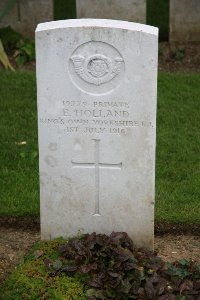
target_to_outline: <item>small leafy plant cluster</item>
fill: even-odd
[[[178,48],[173,50],[172,53],[172,58],[173,58],[178,61],[182,61],[184,59],[185,55],[185,48],[181,47]]]
[[[60,256],[56,261],[46,259],[45,263],[48,267],[52,276],[56,276],[60,273],[77,278],[86,286],[86,292],[87,298],[91,300],[98,299],[115,299],[121,300],[130,299],[175,300],[200,300],[200,267],[192,261],[182,260],[172,263],[166,263],[153,252],[143,249],[137,249],[126,233],[122,232],[113,232],[110,236],[95,233],[83,235],[81,238],[73,238],[66,243],[59,246],[58,249]]]
[[[14,31],[9,27],[5,27],[7,28],[2,28],[0,31],[0,39],[5,50],[4,55],[4,57],[7,53],[8,55],[13,57],[16,64],[19,67],[23,66],[26,63],[30,61],[35,60],[35,46],[34,42],[33,42]]]

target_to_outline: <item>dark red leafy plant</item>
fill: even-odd
[[[138,249],[134,246],[132,241],[125,232],[113,232],[110,236],[95,233],[83,235],[81,238],[74,238],[70,240],[65,244],[60,246],[58,250],[60,254],[60,260],[55,262],[51,262],[46,263],[51,270],[52,275],[60,272],[64,272],[68,275],[77,276],[84,282],[87,290],[87,295],[89,300],[102,299],[112,299],[121,300],[132,299],[167,300],[200,300],[200,267],[194,261],[182,260],[171,263],[166,263],[153,252],[143,249]]]

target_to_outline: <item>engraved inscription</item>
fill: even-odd
[[[123,61],[123,59],[119,57],[116,57],[112,59],[103,55],[98,54],[100,55],[94,55],[87,58],[81,55],[73,56],[71,58],[74,64],[75,72],[84,80],[89,83],[96,85],[100,85],[105,83],[111,80],[120,73],[121,69],[121,64]]]
[[[93,215],[96,216],[100,216],[99,197],[100,199],[100,172],[99,172],[101,168],[112,169],[122,169],[122,162],[113,164],[109,163],[100,163],[100,148],[99,143],[100,145],[100,140],[98,139],[93,139],[95,144],[94,157],[94,162],[77,162],[71,161],[72,163],[72,167],[75,168],[94,168],[95,170],[95,211]]]
[[[89,100],[85,99],[81,101],[71,100],[61,100],[60,113],[56,118],[48,117],[40,118],[40,122],[48,125],[52,127],[56,126],[63,130],[67,134],[73,133],[94,134],[112,134],[125,135],[131,132],[135,129],[140,128],[154,128],[150,115],[144,115],[144,120],[140,119],[136,119],[131,110],[130,107],[131,104],[125,101],[120,101],[119,99],[103,101]]]

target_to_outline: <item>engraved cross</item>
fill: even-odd
[[[94,168],[95,170],[95,209],[94,216],[100,216],[99,204],[99,200],[100,196],[99,197],[100,191],[100,169],[104,168],[105,169],[122,169],[122,163],[123,162],[114,164],[108,163],[101,163],[99,162],[100,158],[100,152],[99,148],[100,140],[96,139],[93,139],[95,144],[94,157],[94,162],[76,162],[72,161],[72,167],[75,168]]]

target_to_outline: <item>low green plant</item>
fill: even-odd
[[[184,56],[185,58],[185,48],[179,48],[175,50],[172,52],[172,57],[176,60],[180,61],[183,60]]]
[[[191,261],[185,260],[177,261],[173,263],[166,263],[153,252],[143,249],[137,249],[126,233],[122,232],[114,232],[109,236],[102,234],[86,234],[79,238],[76,237],[58,247],[60,258],[55,261],[47,260],[46,264],[53,276],[64,273],[68,276],[81,279],[86,286],[88,299],[92,300],[97,299],[111,299],[120,300],[131,299],[174,300],[182,299],[189,300],[198,300],[200,295],[200,266]]]
[[[5,49],[5,53],[9,54],[7,55],[13,56],[18,67],[20,67],[26,63],[30,61],[35,60],[35,43],[30,40],[24,37],[10,28],[11,27],[8,27],[0,29],[0,38]]]
[[[18,41],[23,38],[22,35],[16,32],[9,26],[8,27],[0,28],[0,39],[1,39],[6,51],[10,51],[14,50]]]
[[[35,59],[35,44],[32,42],[26,39],[22,39],[18,41],[16,45],[16,49],[14,53],[14,57],[16,62],[18,66],[22,66],[23,65],[27,62],[31,61]]]
[[[83,286],[77,279],[67,276],[64,273],[53,276],[47,272],[47,269],[43,261],[47,259],[57,259],[58,255],[56,248],[64,242],[62,239],[57,239],[49,242],[40,242],[35,245],[29,255],[24,258],[24,263],[20,264],[17,268],[4,284],[2,285],[1,290],[0,299],[7,300],[22,300],[20,299],[29,300],[27,299],[34,300],[80,300],[85,300],[86,298]]]

